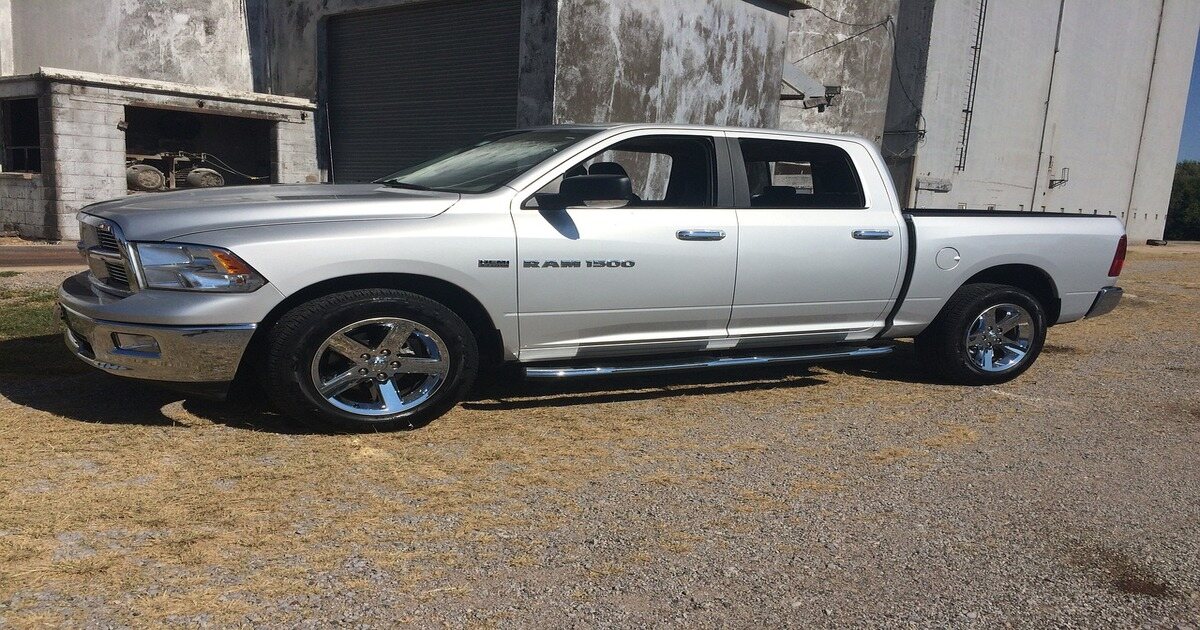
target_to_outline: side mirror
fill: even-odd
[[[580,175],[563,179],[560,185],[558,196],[563,207],[582,206],[605,208],[618,208],[626,206],[633,198],[632,185],[629,177],[615,174],[599,174],[595,175]]]

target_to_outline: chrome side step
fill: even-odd
[[[786,354],[760,354],[744,356],[703,356],[692,358],[676,358],[664,361],[645,361],[605,365],[525,367],[524,372],[526,379],[544,379],[668,372],[717,368],[864,358],[886,355],[894,351],[894,345],[859,346],[846,348],[826,347],[807,351],[793,350]]]

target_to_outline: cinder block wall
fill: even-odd
[[[122,197],[127,194],[125,175],[125,133],[117,126],[125,117],[124,104],[128,98],[116,90],[67,84],[52,84],[49,88],[49,109],[42,114],[50,121],[50,146],[53,159],[43,162],[43,172],[48,180],[48,205],[43,233],[36,237],[65,240],[78,238],[78,227],[75,216],[83,206],[103,200]]]
[[[47,204],[44,198],[44,186],[42,174],[2,173],[0,177],[0,232],[14,232],[29,238],[47,238],[42,230],[46,213]]]
[[[277,122],[274,129],[273,175],[277,183],[285,184],[300,183],[317,183],[321,182],[317,156],[314,117],[310,115],[298,121],[294,120]]]

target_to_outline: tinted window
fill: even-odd
[[[739,142],[746,169],[750,195],[750,207],[770,208],[865,208],[865,200],[860,181],[848,154],[836,146],[808,142],[748,139],[742,138]]]
[[[624,175],[630,178],[635,197],[628,207],[667,207],[698,208],[713,207],[716,188],[715,149],[711,138],[698,136],[645,136],[617,143],[572,166],[563,176],[556,179],[539,191],[537,195],[556,194],[563,178],[596,174]],[[536,196],[525,205],[536,207]]]

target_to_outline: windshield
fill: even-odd
[[[477,142],[408,168],[376,181],[394,187],[462,193],[482,193],[497,189],[567,147],[596,132],[589,129],[553,129],[501,133],[489,136]]]

